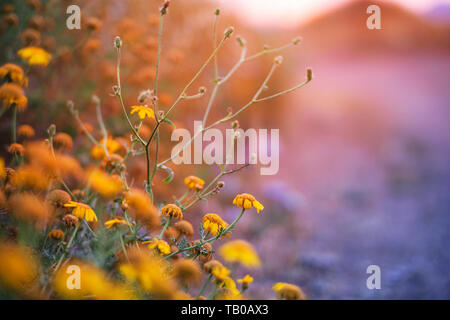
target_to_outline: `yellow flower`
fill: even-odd
[[[227,268],[223,266],[216,266],[218,267],[213,267],[211,271],[211,274],[215,276],[215,280],[214,280],[217,285],[222,284],[228,277],[229,279],[230,270]]]
[[[181,209],[176,205],[174,204],[168,204],[161,209],[161,213],[164,217],[165,216],[173,218],[178,218],[181,220],[183,216]]]
[[[6,108],[8,108],[13,105],[16,105],[19,111],[22,111],[26,109],[28,102],[28,100],[23,91],[21,87],[16,84],[12,83],[4,83],[0,88],[0,100]]]
[[[249,284],[251,284],[252,283],[254,279],[249,275],[248,274],[246,275],[241,279],[238,279],[237,281],[238,283],[242,283],[242,286],[244,290],[248,288]]]
[[[155,299],[172,299],[177,289],[175,281],[168,276],[168,265],[164,260],[157,256],[152,255],[148,250],[143,250],[137,247],[131,247],[128,251],[128,259],[126,263],[121,263],[118,269],[119,273],[123,275],[128,282],[136,282],[146,291],[152,294]]]
[[[254,206],[258,213],[262,210],[264,209],[263,205],[255,199],[255,197],[249,194],[245,193],[241,194],[238,194],[233,201],[233,204],[246,210],[250,209],[250,208]]]
[[[95,169],[90,172],[89,177],[89,181],[92,188],[96,191],[102,196],[105,197],[110,198],[114,196],[121,191],[123,186],[121,178],[117,175],[109,175],[99,169]]]
[[[222,220],[220,216],[216,214],[212,213],[209,213],[204,216],[202,220],[203,228],[205,231],[209,231],[211,234],[215,236],[219,234],[219,232],[220,232],[228,227],[228,223]]]
[[[245,241],[241,240],[236,240],[228,242],[219,248],[219,253],[225,261],[232,263],[239,263],[247,267],[257,267],[261,265],[260,259],[257,253],[254,249],[251,244]]]
[[[152,250],[152,249],[157,251],[159,254],[163,255],[167,255],[171,253],[170,245],[165,241],[163,240],[161,240],[155,237],[152,240],[143,242],[143,244],[148,244],[148,248]]]
[[[50,61],[52,56],[48,52],[41,48],[32,46],[31,46],[20,49],[17,54],[30,65],[37,65],[46,66],[48,65]]]
[[[0,78],[6,78],[10,81],[18,85],[27,87],[28,83],[28,79],[25,75],[23,69],[19,66],[15,64],[9,63],[7,63],[0,67]]]
[[[64,205],[64,207],[74,208],[72,212],[73,215],[80,219],[84,219],[89,222],[94,221],[98,221],[96,214],[90,206],[86,204],[80,203],[74,201],[70,201],[70,202]]]
[[[280,282],[276,283],[272,288],[277,294],[277,298],[279,299],[294,300],[304,300],[307,298],[306,297],[302,290],[297,286],[292,284]]]
[[[184,182],[188,189],[197,191],[202,190],[204,185],[205,181],[195,176],[189,176],[184,179]]]
[[[120,282],[112,281],[103,270],[93,265],[80,261],[74,260],[68,263],[56,272],[52,280],[52,285],[54,290],[60,297],[68,299],[88,299],[111,300],[124,300],[135,299],[136,297],[133,289]],[[72,276],[74,271],[73,266],[77,266],[81,275],[79,279],[79,287],[69,287],[68,284],[76,285],[76,281],[74,281]]]
[[[121,144],[115,140],[110,137],[108,137],[106,141],[106,145],[104,139],[101,140],[98,145],[95,145],[91,151],[91,156],[96,159],[102,159],[106,156],[104,148],[104,143],[106,146],[106,148],[109,154],[113,154],[118,151],[121,147]]]
[[[118,225],[125,225],[132,226],[132,224],[123,219],[118,218],[114,218],[114,219],[109,220],[104,223],[105,227],[106,225],[107,229],[109,229]]]
[[[140,119],[142,120],[146,117],[155,119],[155,116],[153,110],[147,106],[137,105],[132,107],[131,115],[132,114],[137,112]]]
[[[39,267],[38,262],[29,248],[9,243],[0,243],[0,283],[18,292],[23,292],[31,287],[35,282],[39,280]]]

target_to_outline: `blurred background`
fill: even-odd
[[[237,269],[238,276],[251,272],[256,281],[249,290],[250,298],[270,298],[272,282],[282,281],[300,285],[310,299],[450,299],[450,250],[446,247],[450,239],[450,164],[449,93],[450,55],[450,0],[355,1],[319,0],[314,1],[276,0],[231,1],[177,0],[172,3],[165,25],[161,71],[160,101],[165,110],[211,52],[214,9],[221,8],[218,35],[231,24],[247,41],[250,54],[258,52],[267,44],[271,49],[284,45],[297,36],[303,37],[301,44],[282,53],[284,61],[271,82],[267,94],[288,88],[304,80],[307,66],[313,69],[314,81],[296,92],[252,107],[239,118],[241,128],[280,129],[280,172],[273,176],[259,176],[259,167],[253,166],[225,178],[226,186],[219,195],[186,212],[186,217],[197,225],[205,212],[218,212],[229,222],[237,214],[229,203],[236,193],[249,192],[266,206],[261,217],[252,212],[245,215],[234,232],[235,236],[250,241],[260,254],[263,266],[256,270]],[[16,61],[16,49],[28,44],[42,45],[56,57],[47,69],[31,70],[28,92],[30,103],[28,110],[19,116],[19,122],[33,124],[41,139],[50,123],[75,137],[75,154],[86,164],[90,162],[88,142],[67,114],[66,101],[72,99],[95,136],[101,137],[90,96],[100,96],[108,130],[116,137],[125,136],[127,131],[116,98],[109,95],[115,82],[115,55],[111,45],[113,37],[119,34],[124,42],[122,69],[126,105],[135,104],[137,95],[143,89],[152,88],[156,55],[157,11],[160,1],[48,1],[40,8],[31,7],[25,1],[5,1],[13,4],[26,18],[13,27],[1,24],[0,62]],[[268,55],[243,66],[223,88],[210,116],[210,121],[222,118],[230,106],[235,110],[249,101],[268,71],[275,55]],[[193,173],[209,181],[219,169],[201,165],[181,166],[169,165],[175,172],[175,179],[169,186],[159,183],[155,190],[157,198],[166,200],[183,193],[183,177]],[[69,32],[65,27],[65,8],[70,4],[80,4],[83,18],[96,17],[102,22],[101,30],[87,33],[85,29]],[[193,130],[193,120],[201,120],[207,102],[205,98],[181,103],[172,116],[177,126]],[[219,55],[219,69],[222,76],[234,65],[240,54],[238,44],[230,40]],[[140,187],[145,177],[145,163],[142,157],[127,162],[131,179]],[[381,30],[366,29],[367,7],[375,3],[381,7]],[[373,264],[381,267],[381,290],[368,290],[366,268]],[[0,121],[1,153],[5,158],[10,129],[7,112]],[[38,36],[24,33],[30,28],[29,19],[37,15],[43,17]],[[213,87],[213,69],[208,69],[193,86]],[[170,155],[170,126],[162,130],[163,159]],[[161,171],[159,181],[167,174]]]

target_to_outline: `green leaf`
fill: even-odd
[[[171,182],[172,181],[174,177],[174,173],[173,170],[163,165],[160,165],[160,168],[168,172],[169,176],[164,179],[163,182],[167,184]]]
[[[169,123],[175,130],[176,128],[176,127],[174,123],[170,120],[166,118],[162,121],[165,122]]]

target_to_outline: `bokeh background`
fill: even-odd
[[[160,102],[165,109],[212,51],[212,26],[216,7],[222,9],[218,32],[231,25],[246,39],[251,53],[260,51],[264,46],[277,47],[288,43],[296,36],[302,36],[302,44],[283,52],[284,62],[271,82],[267,94],[290,87],[304,80],[307,66],[314,70],[314,82],[296,92],[250,108],[238,119],[242,128],[280,128],[280,172],[273,176],[259,176],[259,167],[253,166],[225,178],[226,186],[219,195],[185,213],[196,226],[205,212],[218,212],[229,222],[236,215],[229,202],[237,192],[253,193],[266,206],[261,217],[253,213],[244,216],[233,234],[252,243],[260,254],[263,266],[251,272],[256,281],[248,291],[251,298],[270,298],[272,283],[281,281],[299,284],[310,299],[450,299],[449,251],[450,229],[449,157],[450,153],[449,105],[450,43],[450,2],[442,0],[392,1],[274,1],[235,1],[177,0],[172,3],[165,25],[161,71]],[[64,107],[68,99],[74,100],[84,122],[92,127],[93,135],[100,136],[91,97],[94,93],[100,97],[107,127],[117,138],[127,133],[116,98],[109,95],[115,82],[115,57],[112,45],[113,36],[120,35],[124,42],[123,81],[127,105],[135,104],[138,91],[152,87],[156,55],[157,11],[160,1],[120,0],[72,1],[47,1],[42,9],[32,9],[24,1],[4,1],[13,4],[28,18],[37,15],[44,19],[39,39],[22,36],[29,27],[24,18],[12,32],[2,24],[0,63],[17,60],[15,53],[22,45],[38,42],[56,57],[47,69],[31,70],[28,94],[30,106],[19,118],[20,124],[32,123],[40,137],[45,137],[45,130],[51,123],[74,137],[76,154],[83,163],[89,164],[89,145]],[[223,89],[209,119],[223,118],[230,106],[235,109],[249,101],[270,68],[274,56],[267,55],[242,67]],[[159,184],[155,191],[159,199],[169,199],[173,193],[181,195],[184,175],[195,174],[207,180],[214,177],[218,169],[206,166],[172,166],[176,179],[169,185]],[[95,16],[103,22],[102,30],[87,34],[86,30],[68,31],[65,27],[65,8],[70,4],[80,4],[83,17]],[[176,125],[192,130],[193,120],[201,120],[207,102],[206,98],[180,103],[172,117]],[[239,58],[239,46],[231,40],[219,55],[219,69],[223,75]],[[366,9],[371,3],[381,6],[382,30],[368,30]],[[132,178],[139,187],[145,177],[145,163],[143,157],[129,160],[127,165]],[[381,266],[382,290],[368,290],[366,268],[372,264]],[[10,130],[7,112],[0,121],[1,153],[6,159]],[[162,131],[163,155],[171,154],[170,129],[167,125]],[[195,85],[213,88],[213,71],[209,68]],[[167,173],[161,172],[156,179],[162,180]],[[239,276],[250,271],[238,269]]]

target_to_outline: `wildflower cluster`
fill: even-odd
[[[90,101],[95,107],[98,132],[81,120],[79,110],[74,101],[67,101],[67,107],[72,121],[85,137],[82,142],[74,140],[69,132],[58,131],[56,125],[49,125],[44,139],[35,137],[45,135],[30,124],[17,125],[21,113],[26,112],[29,101],[26,93],[29,85],[37,86],[28,70],[49,68],[54,59],[69,59],[70,52],[60,53],[55,57],[41,40],[45,22],[37,15],[28,22],[29,28],[20,35],[24,46],[15,52],[16,61],[0,65],[0,97],[2,122],[10,112],[11,142],[8,146],[9,159],[0,159],[0,295],[11,298],[20,297],[35,299],[59,298],[75,299],[242,299],[254,280],[250,274],[236,275],[231,266],[240,265],[248,269],[260,267],[263,263],[255,248],[248,241],[231,239],[233,230],[245,213],[254,210],[261,215],[265,207],[252,195],[244,192],[226,201],[236,209],[234,219],[227,222],[220,214],[188,210],[200,202],[218,194],[225,186],[221,178],[246,168],[248,164],[233,168],[220,164],[218,176],[210,180],[188,173],[183,180],[184,195],[160,198],[155,191],[159,185],[165,185],[176,181],[174,172],[169,166],[171,158],[160,160],[161,137],[167,128],[175,125],[171,117],[180,101],[201,98],[207,91],[201,86],[197,94],[189,95],[192,85],[212,62],[215,66],[215,86],[207,104],[203,120],[203,131],[231,121],[254,104],[272,99],[301,87],[311,81],[310,70],[306,80],[297,86],[266,97],[260,97],[282,59],[275,58],[270,71],[249,103],[211,124],[208,121],[218,90],[243,63],[285,48],[266,50],[247,57],[245,40],[236,38],[242,54],[235,66],[224,76],[218,75],[217,54],[234,33],[234,28],[227,28],[220,39],[216,41],[216,26],[214,30],[214,47],[198,71],[174,100],[159,92],[159,72],[164,18],[170,14],[170,1],[164,1],[158,15],[152,17],[150,22],[158,25],[156,59],[146,63],[134,77],[126,77],[131,85],[139,87],[142,82],[153,81],[152,89],[143,89],[136,99],[136,104],[127,105],[121,75],[121,57],[132,37],[138,33],[129,21],[120,25],[120,29],[129,31],[124,38],[116,37],[112,43],[116,61],[111,92],[120,107],[122,115],[113,119],[126,124],[127,133],[119,137],[103,120],[101,99],[94,95]],[[304,299],[303,291],[293,284],[278,283],[272,288],[280,299]],[[144,180],[131,179],[130,165],[135,159],[144,159]],[[68,288],[69,269],[76,267],[82,274],[78,291]],[[2,18],[11,29],[18,23],[19,17],[14,14],[14,8],[7,7]],[[88,18],[86,25],[90,32],[98,32],[102,25],[97,18]],[[85,43],[82,49],[84,53],[97,50],[101,43],[94,38]],[[201,214],[200,235],[196,238],[195,227],[188,221]],[[34,9],[43,4],[37,0],[28,2]],[[166,176],[161,182],[156,178],[161,172]],[[172,52],[172,59],[181,58]],[[255,214],[248,219],[258,219]],[[299,44],[295,40],[289,46]]]

